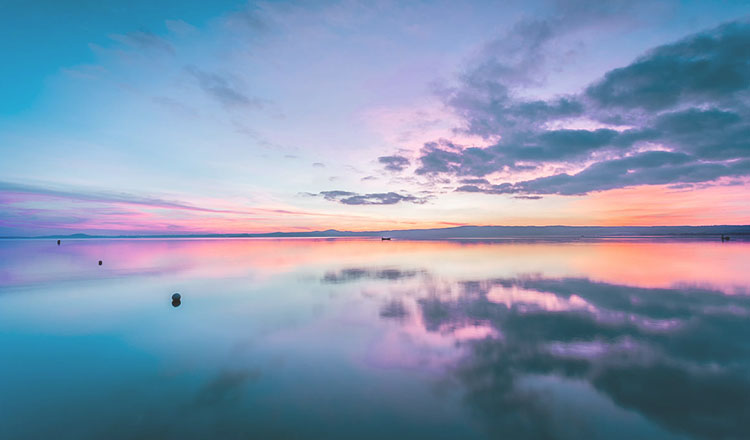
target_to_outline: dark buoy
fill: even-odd
[[[178,293],[174,293],[172,296],[172,306],[175,307],[179,307],[181,304],[181,295]]]
[[[99,266],[103,265],[102,264],[102,260],[99,260],[98,263]]]
[[[61,243],[61,240],[58,239],[57,242],[58,247]]]

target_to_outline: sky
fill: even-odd
[[[0,1],[0,236],[76,233],[248,233],[277,231],[410,229],[476,225],[689,225],[750,224],[750,1],[529,0],[517,1],[211,1]]]

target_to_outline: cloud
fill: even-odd
[[[746,92],[750,83],[750,25],[746,22],[732,22],[706,32],[700,33],[678,42],[653,49],[628,66],[610,71],[602,79],[586,89],[585,96],[593,100],[596,104],[609,109],[658,111],[673,108],[678,105],[723,104],[732,105],[736,92]]]
[[[17,193],[73,200],[110,203],[119,203],[169,209],[173,209],[219,213],[243,213],[242,211],[213,209],[191,205],[183,202],[152,197],[142,196],[120,192],[95,191],[65,188],[58,188],[44,187],[0,181],[0,194]]]
[[[249,32],[254,35],[267,32],[271,30],[273,26],[270,11],[263,7],[249,4],[242,8],[228,15],[225,20],[227,26],[234,29]]]
[[[652,49],[625,67],[612,70],[577,94],[542,100],[523,100],[514,90],[525,85],[528,80],[516,75],[528,68],[534,73],[533,55],[510,52],[512,63],[498,63],[494,57],[463,76],[461,86],[449,93],[445,101],[465,119],[467,133],[496,140],[485,147],[460,145],[446,138],[424,144],[420,152],[416,174],[460,178],[456,191],[530,196],[548,194],[574,195],[638,185],[694,184],[750,175],[750,22],[737,21]],[[515,30],[520,36],[530,35],[529,39],[513,43],[523,47],[539,48],[550,38],[545,26],[528,24]],[[498,174],[511,175],[520,172],[533,172],[543,176],[520,181],[498,181]],[[573,120],[581,120],[593,128],[558,128]],[[550,169],[576,171],[548,174]]]
[[[311,164],[313,165],[312,166],[316,168],[325,168],[325,164],[320,162],[315,162]]]
[[[459,182],[463,184],[471,185],[484,184],[489,184],[489,180],[482,178],[470,178],[468,179],[461,179]]]
[[[59,186],[55,187],[47,187],[0,181],[0,201],[7,209],[0,212],[2,218],[7,218],[16,208],[11,209],[11,205],[35,199],[57,199],[71,201],[93,202],[105,205],[117,205],[121,204],[168,210],[194,211],[210,214],[238,214],[247,217],[271,214],[311,216],[340,217],[340,214],[330,214],[288,209],[266,208],[226,209],[197,206],[186,202],[156,197],[143,196],[122,192],[116,192]]]
[[[184,69],[198,81],[199,86],[208,94],[217,100],[224,106],[228,108],[237,107],[247,107],[262,108],[265,102],[258,98],[248,96],[240,91],[238,86],[227,78],[216,73],[208,72],[203,71],[194,66],[188,66]]]
[[[421,151],[421,165],[417,170],[417,174],[451,173],[460,176],[483,176],[499,171],[521,171],[534,169],[537,165],[525,165],[553,161],[582,160],[592,153],[607,149],[616,151],[632,145],[632,132],[621,134],[612,129],[587,130],[575,130],[561,129],[513,135],[490,148],[462,147],[445,140],[425,144]]]
[[[398,155],[393,155],[391,156],[382,156],[378,158],[378,161],[385,166],[385,169],[389,171],[398,172],[402,171],[411,164],[408,158]]]
[[[346,191],[336,190],[331,191],[323,191],[318,194],[327,200],[337,202],[348,205],[391,205],[403,202],[408,202],[416,204],[423,204],[427,202],[427,197],[418,197],[407,194],[405,195],[394,192],[362,194]]]
[[[456,189],[460,192],[482,192],[490,194],[544,194],[579,195],[594,191],[600,191],[636,185],[652,185],[669,184],[674,182],[695,183],[710,181],[729,176],[742,176],[750,174],[750,159],[746,159],[727,163],[703,162],[683,153],[676,153],[661,151],[649,151],[637,155],[597,163],[576,174],[571,175],[563,173],[515,183],[503,183],[495,185],[465,185]]]
[[[165,25],[168,30],[173,34],[182,36],[191,34],[197,31],[196,27],[182,20],[165,20]]]
[[[131,32],[124,34],[120,34],[112,35],[111,38],[119,42],[138,49],[147,50],[155,50],[167,53],[171,55],[175,54],[174,48],[171,44],[161,37],[147,30],[138,30],[140,31]]]
[[[604,2],[592,0],[562,0],[551,2],[546,17],[522,18],[507,32],[485,44],[476,58],[469,64],[460,78],[460,86],[443,90],[446,103],[465,120],[467,133],[488,137],[496,136],[500,130],[522,130],[540,126],[546,121],[579,115],[583,112],[583,106],[576,97],[562,96],[550,100],[534,99],[520,99],[518,92],[525,88],[543,85],[546,81],[548,71],[558,69],[570,63],[572,54],[569,48],[562,46],[561,40],[574,35],[603,28],[610,30],[626,26],[632,26],[645,19],[654,8],[653,2],[619,0]]]

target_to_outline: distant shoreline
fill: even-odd
[[[2,236],[0,239],[178,239],[201,238],[362,238],[386,236],[398,239],[492,240],[501,239],[522,239],[526,240],[543,239],[587,239],[620,238],[707,238],[724,235],[734,238],[750,239],[750,225],[717,225],[715,226],[625,226],[621,227],[595,226],[463,226],[447,228],[373,231],[343,231],[333,230],[302,232],[290,232],[217,234],[136,234],[124,235],[62,234],[38,236]]]

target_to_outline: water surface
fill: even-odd
[[[0,438],[286,438],[615,439],[750,438],[750,243],[737,242],[624,239],[583,242],[382,241],[367,239],[275,239],[85,240],[0,240]],[[182,301],[175,308],[170,296],[180,292]]]

